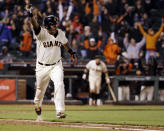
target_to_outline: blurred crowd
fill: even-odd
[[[66,35],[73,50],[77,52],[78,57],[81,62],[94,58],[96,54],[104,56],[106,64],[115,64],[118,59],[118,56],[123,56],[129,61],[142,59],[148,63],[150,57],[152,57],[159,61],[159,63],[163,64],[164,42],[164,38],[163,27],[164,19],[162,15],[164,12],[164,0],[37,0],[33,1],[25,0],[26,1],[18,0],[0,0],[0,53],[1,51],[0,57],[3,58],[5,54],[3,54],[3,50],[7,48],[7,54],[11,54],[6,57],[11,57],[16,60],[18,58],[35,58],[35,49],[36,47],[35,42],[35,38],[33,36],[32,30],[27,13],[23,7],[27,4],[32,3],[34,7],[33,11],[34,15],[38,20],[41,25],[43,25],[43,20],[47,14],[48,15],[52,14],[59,17],[59,27],[66,32]],[[63,51],[63,55],[65,58],[65,51]]]

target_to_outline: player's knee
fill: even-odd
[[[95,93],[95,90],[94,89],[90,89],[90,93]]]
[[[62,82],[56,82],[55,84],[54,82],[55,88],[64,88],[64,83]]]

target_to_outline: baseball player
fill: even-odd
[[[82,77],[85,81],[86,80],[87,72],[89,72],[89,93],[90,91],[89,105],[95,105],[95,104],[99,106],[99,105],[103,104],[102,103],[100,99],[100,94],[101,82],[101,78],[102,72],[105,73],[105,78],[107,83],[110,83],[110,80],[108,75],[107,68],[104,62],[100,60],[100,57],[99,56],[95,56],[97,57],[93,60],[89,61],[89,62],[86,66],[86,70],[85,68],[84,73]]]
[[[66,116],[64,112],[65,112],[65,102],[64,104],[65,94],[63,78],[63,68],[61,58],[61,46],[65,46],[63,47],[69,52],[71,56],[71,60],[74,60],[75,63],[77,63],[77,58],[75,54],[69,46],[68,41],[66,37],[64,32],[60,29],[58,29],[58,18],[52,15],[47,16],[44,20],[44,27],[41,27],[38,23],[36,19],[33,15],[32,10],[33,9],[31,5],[26,5],[26,9],[29,15],[30,20],[33,27],[34,34],[36,38],[37,42],[37,47],[36,54],[37,52],[36,67],[36,92],[34,100],[35,106],[35,111],[38,116],[37,121],[41,121],[42,120],[41,113],[41,108],[44,95],[50,79],[52,80],[55,86],[54,98],[54,102],[56,107],[56,110],[57,118],[65,118]]]

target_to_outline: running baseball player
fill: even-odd
[[[108,75],[107,68],[105,64],[102,60],[101,61],[99,56],[96,56],[94,60],[89,61],[89,62],[86,66],[86,70],[85,68],[84,73],[82,77],[85,81],[86,80],[87,72],[89,72],[89,90],[90,94],[89,94],[90,96],[89,101],[89,105],[96,105],[98,106],[102,104],[101,100],[100,99],[100,94],[101,82],[101,78],[102,72],[106,74],[105,75],[106,83],[110,83],[110,80]]]
[[[47,16],[44,20],[44,27],[42,27],[38,24],[37,20],[33,15],[32,11],[33,7],[30,5],[26,5],[26,9],[29,15],[30,20],[33,27],[34,34],[36,38],[37,42],[37,47],[36,54],[37,52],[36,67],[36,92],[34,100],[35,106],[35,111],[38,116],[36,121],[40,121],[42,120],[41,113],[41,108],[44,95],[50,79],[52,80],[55,86],[54,98],[54,102],[56,107],[56,110],[57,118],[65,118],[66,116],[64,112],[65,112],[65,101],[64,103],[65,98],[65,94],[63,78],[64,76],[63,72],[63,68],[61,58],[61,46],[65,46],[63,47],[69,52],[71,56],[71,60],[73,60],[76,64],[77,62],[77,58],[75,54],[69,46],[68,41],[63,31],[57,27],[58,25],[58,18],[53,15],[51,15]]]

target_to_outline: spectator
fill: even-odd
[[[117,54],[120,53],[120,49],[118,45],[119,44],[114,43],[113,38],[112,40],[109,36],[108,38],[108,41],[104,49],[104,55],[106,58],[107,65],[108,64],[115,64],[117,58]]]
[[[156,9],[157,7],[157,1],[153,0],[144,0],[143,4],[144,6],[145,11],[148,13],[151,13],[149,12],[153,9]]]
[[[142,39],[142,35],[139,30],[138,27],[138,22],[135,22],[133,26],[130,31],[130,37],[134,39],[136,42],[137,43],[141,41]]]
[[[91,30],[91,32],[93,33],[93,37],[94,35],[97,39],[98,37],[98,32],[100,29],[100,25],[97,19],[97,16],[94,16],[92,21],[89,26],[90,26]]]
[[[82,58],[86,58],[87,56],[87,51],[84,45],[84,41],[87,40],[88,40],[93,37],[93,35],[91,31],[90,26],[85,26],[84,29],[84,33],[79,35],[79,36],[77,40],[79,44],[79,46],[78,46],[81,52],[81,54]]]
[[[160,81],[159,84],[159,89],[158,94],[159,92],[159,97],[158,97],[160,101],[164,101],[164,81]],[[162,69],[159,73],[160,76],[164,76],[164,69],[162,67]]]
[[[72,46],[71,46],[73,51],[76,52],[77,56],[80,58],[81,57],[80,50],[79,50],[76,38],[73,38],[72,42]]]
[[[88,39],[84,41],[84,45],[87,50],[87,57],[91,59],[92,59],[97,55],[99,54],[99,49],[102,43],[102,42],[103,41],[99,40],[96,42],[95,38],[90,38],[88,41]]]
[[[97,0],[93,0],[93,15],[99,17],[100,17],[100,14],[98,2]]]
[[[116,13],[116,1],[112,0],[108,0],[105,4],[105,6],[110,14],[113,15],[117,14]]]
[[[22,54],[24,57],[28,57],[30,55],[32,44],[32,36],[28,30],[28,29],[27,25],[24,25],[23,28],[24,31],[22,35],[22,42],[21,40],[20,48],[19,48],[22,53]]]
[[[139,57],[140,50],[141,48],[145,43],[145,39],[143,36],[143,38],[140,42],[136,43],[136,41],[132,38],[131,38],[129,43],[128,39],[129,35],[127,32],[125,35],[124,41],[124,45],[126,49],[128,57],[128,59],[138,59]]]
[[[92,20],[93,14],[93,6],[92,1],[86,1],[85,6],[85,24],[88,25],[90,24],[88,23]]]
[[[8,48],[5,46],[3,46],[2,49],[2,53],[0,53],[0,59],[1,63],[10,63],[14,60],[13,59],[10,53],[8,53]]]
[[[152,81],[146,81],[142,84],[141,88],[140,99],[142,101],[151,101],[153,100],[154,86],[154,82]],[[142,73],[143,72],[145,76],[155,76],[157,72],[157,63],[156,59],[152,56],[150,56],[147,64],[146,65],[145,69],[142,69]]]
[[[77,34],[82,34],[83,32],[83,27],[81,23],[80,24],[80,20],[78,16],[74,16],[73,23],[72,21],[73,29],[77,32],[79,33]]]
[[[8,48],[10,43],[12,39],[11,33],[11,29],[7,26],[8,22],[8,19],[4,19],[2,22],[2,24],[0,24],[0,51],[2,51],[2,47],[5,46]]]
[[[163,59],[164,53],[164,33],[161,33],[161,35],[157,45],[157,49],[159,57],[159,62],[162,66],[164,63],[164,57]]]
[[[150,18],[147,13],[143,13],[141,20],[144,24],[145,29],[148,29],[150,24],[151,24]]]
[[[121,56],[118,56],[117,59],[115,66],[115,74],[118,75],[128,75],[128,74],[131,70],[133,66],[133,61],[129,61],[123,56],[119,57]],[[129,82],[125,81],[121,81],[119,82],[118,93],[118,101],[122,101],[131,99],[130,98],[130,95]]]
[[[139,1],[136,1],[136,5],[134,6],[136,6],[134,11],[135,15],[135,17],[139,18],[137,19],[140,20],[142,16],[145,11],[142,5],[141,1],[137,0]]]
[[[102,45],[101,49],[103,49],[104,48],[107,41],[108,37],[109,36],[111,31],[110,30],[110,23],[108,15],[109,15],[108,12],[108,11],[106,7],[102,7],[101,17],[102,19],[101,25],[102,29]]]
[[[156,47],[157,39],[159,38],[160,34],[163,30],[164,26],[164,18],[162,18],[162,23],[160,28],[158,32],[156,33],[153,32],[155,31],[151,28],[148,29],[148,33],[146,33],[141,25],[142,24],[139,24],[139,28],[143,36],[145,37],[146,41],[146,54],[145,59],[146,57],[146,62],[148,62],[150,56],[153,55],[155,58],[156,56]]]
[[[130,100],[132,100],[139,101],[140,99],[141,86],[142,82],[137,80],[136,80],[129,82],[130,90]],[[142,74],[142,72],[141,71],[137,69],[136,72],[136,76],[141,76]]]
[[[118,15],[110,16],[109,14],[109,19],[111,23],[110,31],[113,32],[117,32],[118,28],[119,30],[120,25],[123,20],[128,14],[126,11],[124,14],[119,17]]]

